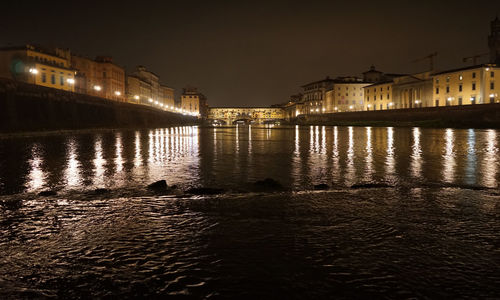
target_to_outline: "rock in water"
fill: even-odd
[[[152,190],[159,191],[166,190],[168,186],[166,180],[161,180],[159,181],[158,181],[148,185],[147,187]]]

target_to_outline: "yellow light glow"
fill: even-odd
[[[99,91],[101,91],[102,88],[98,85],[96,85],[92,88],[94,88],[94,90]]]
[[[137,94],[136,96],[135,94],[134,99],[139,100],[139,96]]]
[[[68,84],[74,84],[75,82],[76,81],[72,78],[68,78],[67,80]]]
[[[117,91],[114,92],[116,96],[120,96],[121,94],[121,92]]]

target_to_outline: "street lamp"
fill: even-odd
[[[93,87],[95,91],[101,91],[102,87],[101,89],[101,86],[97,85],[93,85],[95,86]]]
[[[38,74],[38,70],[35,68],[30,68],[29,71],[33,76],[33,84],[36,84],[36,74]]]
[[[116,91],[114,92],[116,96],[120,96],[121,94],[121,92],[120,91]]]

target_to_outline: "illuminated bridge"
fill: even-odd
[[[268,107],[215,107],[209,109],[208,120],[213,123],[217,123],[231,125],[238,123],[247,123],[245,124],[254,123],[260,124],[267,123],[272,123],[282,121],[284,118],[284,112],[282,108]]]

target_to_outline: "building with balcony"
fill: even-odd
[[[52,88],[69,91],[74,91],[75,77],[75,69],[71,67],[71,56],[70,51],[58,48],[52,49],[29,45],[23,45],[25,46],[0,48],[0,77],[6,78],[42,86]]]

